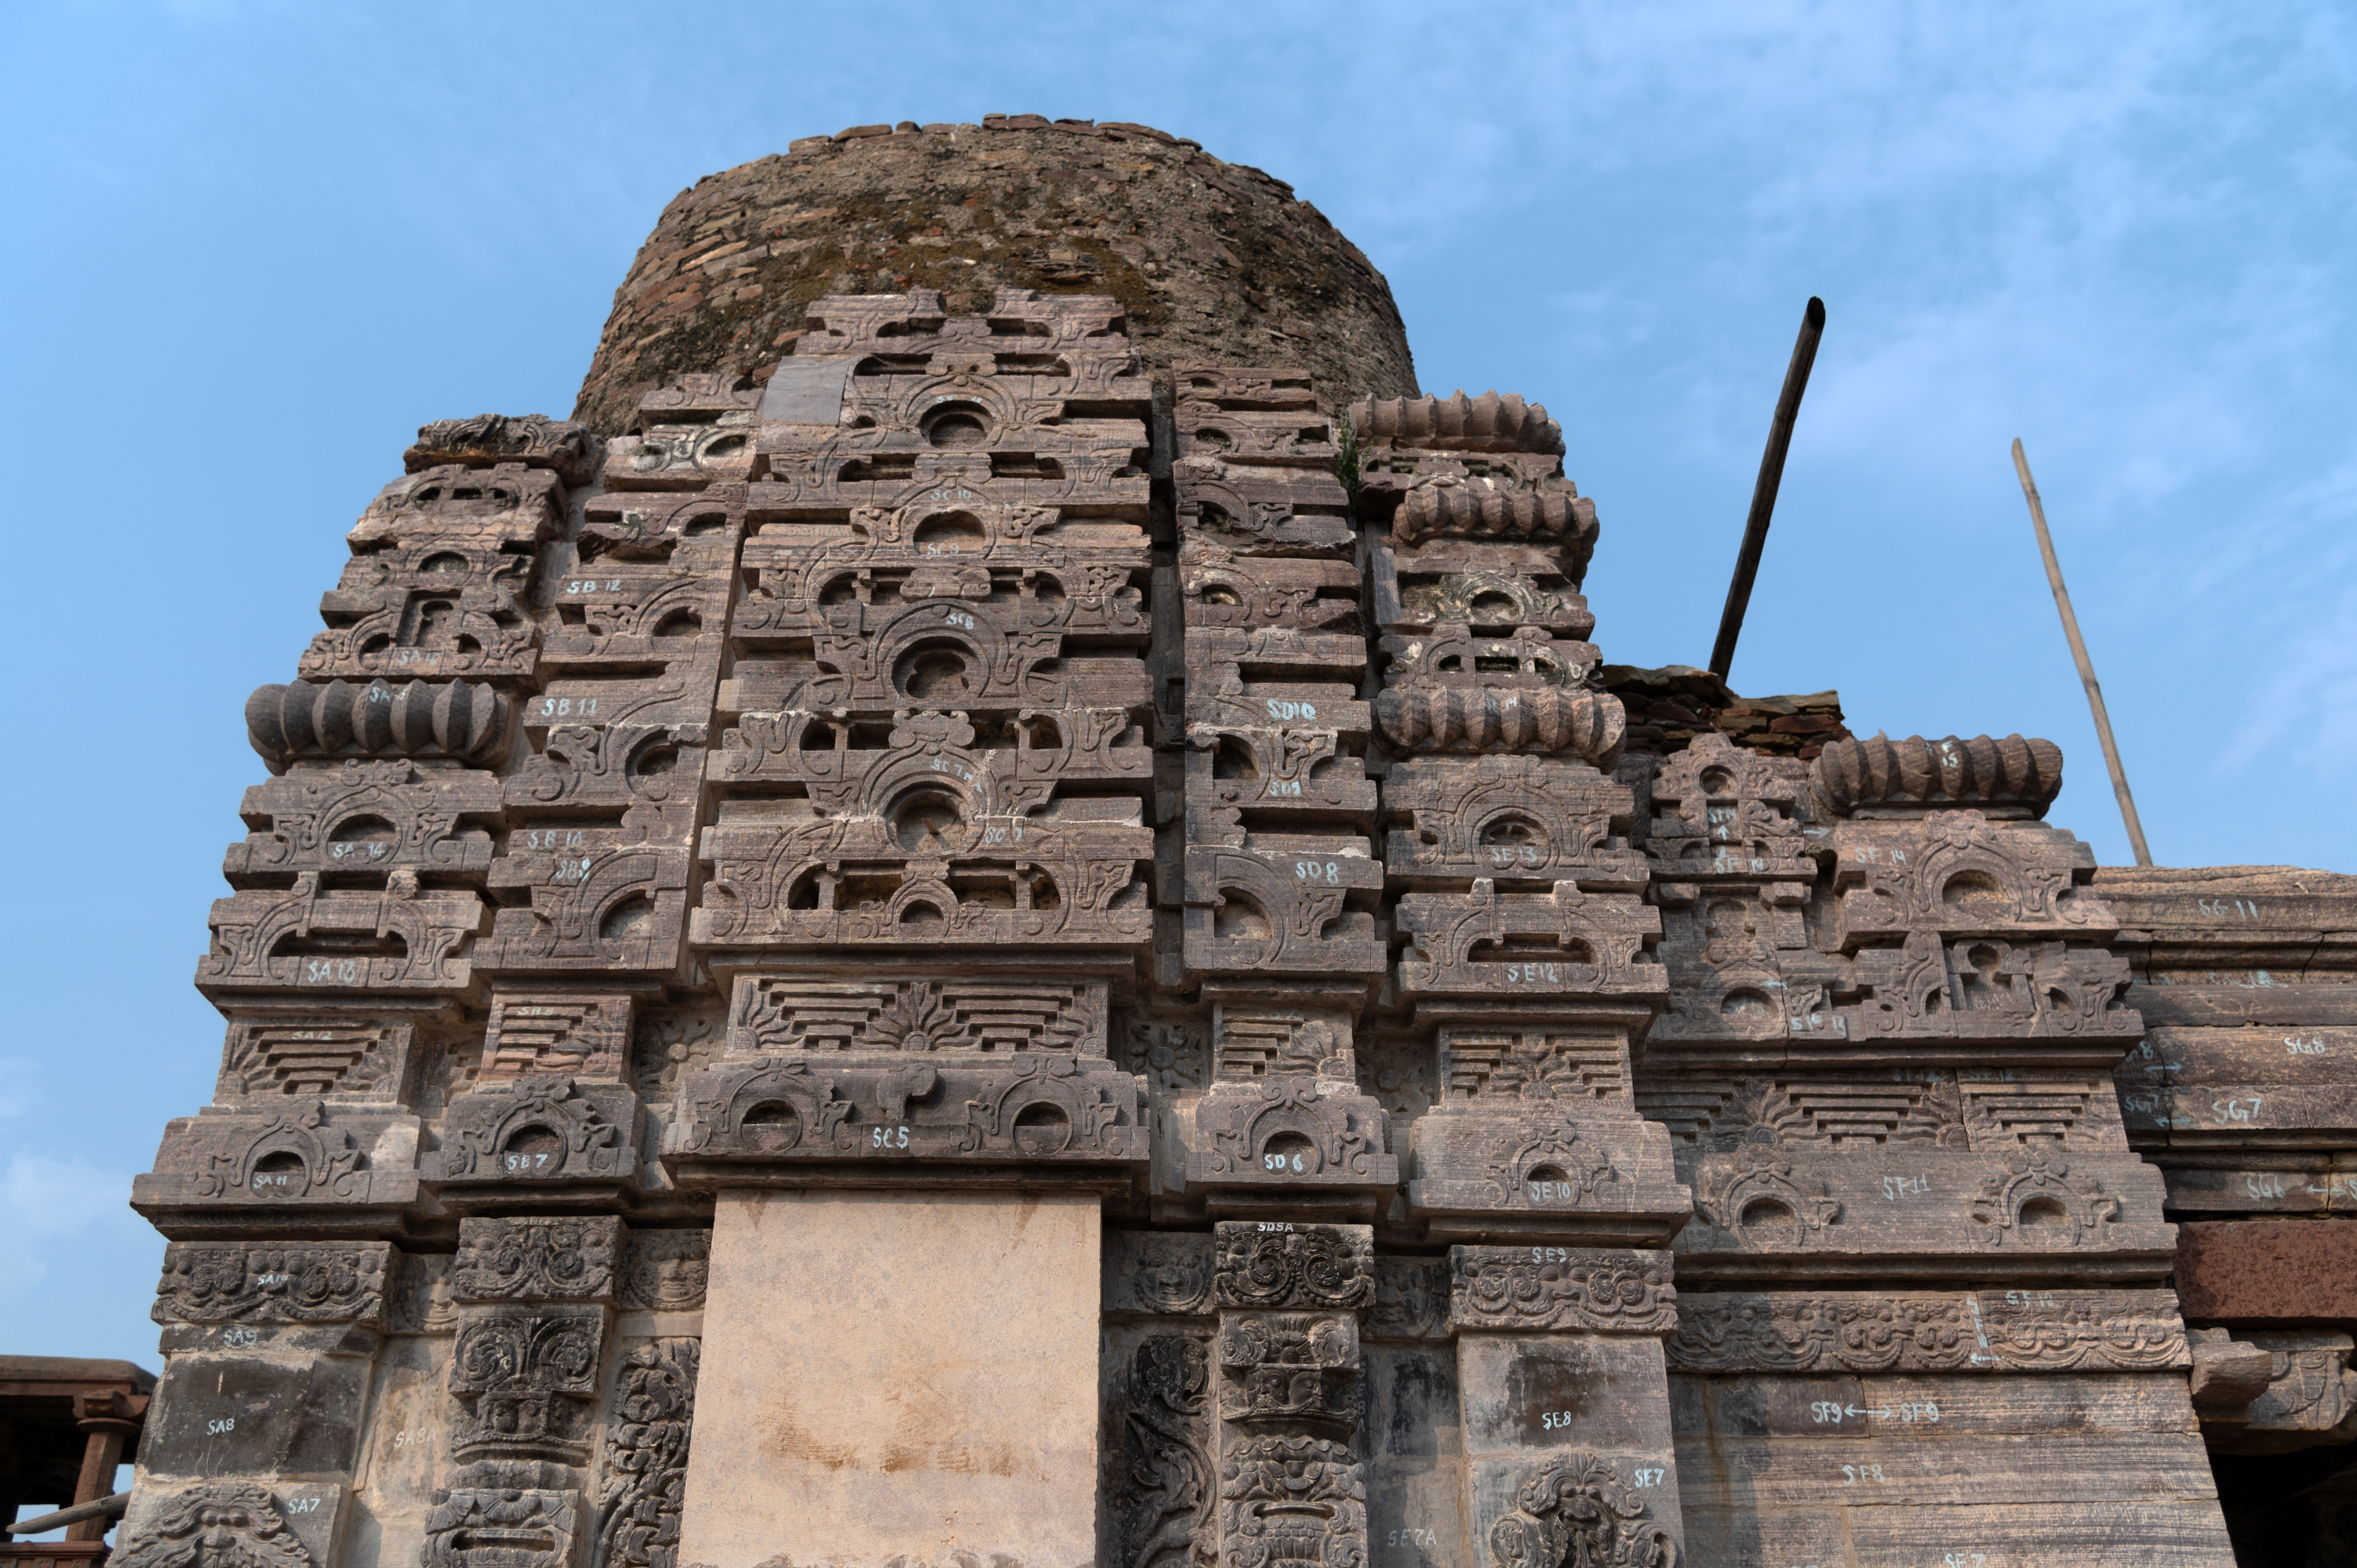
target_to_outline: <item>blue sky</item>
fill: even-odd
[[[2045,735],[2065,748],[2071,779],[2055,812],[2112,864],[2128,855],[2006,452],[2027,441],[2157,855],[2164,864],[2286,863],[2357,871],[2357,15],[2345,5],[520,5],[16,3],[0,13],[0,120],[9,145],[5,424],[16,433],[12,800],[11,1018],[0,1044],[0,1351],[156,1358],[145,1311],[161,1243],[121,1205],[167,1119],[206,1100],[222,1031],[189,983],[242,789],[264,778],[239,716],[252,686],[289,678],[345,553],[341,536],[423,421],[484,411],[567,413],[617,284],[664,202],[700,176],[850,124],[1025,113],[1147,122],[1289,180],[1360,243],[1393,282],[1426,392],[1514,390],[1549,405],[1605,530],[1587,585],[1608,658],[1641,664],[1706,661],[1776,388],[1807,295],[1831,315],[1734,676],[1747,693],[1838,690],[1863,732]]]

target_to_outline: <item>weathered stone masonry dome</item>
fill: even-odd
[[[1001,287],[1117,298],[1141,363],[1158,375],[1175,362],[1284,363],[1308,371],[1321,408],[1356,396],[1413,395],[1417,388],[1405,332],[1386,283],[1361,251],[1280,179],[1207,155],[1196,143],[1146,127],[1014,115],[971,124],[869,126],[795,143],[791,150],[703,179],[670,204],[619,289],[574,415],[602,435],[619,434],[633,422],[639,395],[685,371],[763,375],[804,328],[803,310],[821,295],[938,289],[952,314],[981,313]]]
[[[2038,738],[1852,736],[1834,694],[1742,699],[1704,671],[1611,666],[1585,580],[1600,527],[1546,410],[1516,395],[1422,397],[1381,275],[1282,185],[1157,132],[1015,119],[845,133],[705,180],[673,204],[621,290],[574,422],[490,415],[430,424],[361,516],[317,637],[246,708],[260,764],[196,981],[227,1023],[213,1101],[170,1123],[132,1201],[171,1240],[155,1305],[164,1350],[116,1568],[1612,1568],[2346,1563],[2357,1425],[2357,878],[2287,868],[2107,869],[2048,815],[2064,759]],[[45,1568],[101,1568],[96,1541],[2,1549]]]

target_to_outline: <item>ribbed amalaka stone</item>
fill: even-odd
[[[940,289],[952,315],[985,313],[1000,287],[1114,296],[1124,306],[1133,347],[1157,379],[1177,360],[1291,365],[1309,371],[1318,405],[1330,412],[1356,398],[1415,396],[1415,372],[1401,318],[1383,275],[1313,206],[1263,171],[1211,157],[1195,143],[1140,126],[990,115],[985,123],[802,140],[789,150],[705,177],[670,204],[621,285],[577,402],[574,417],[609,435],[632,427],[640,395],[685,371],[765,375],[804,328],[805,307],[821,295]]]

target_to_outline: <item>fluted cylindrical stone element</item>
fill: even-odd
[[[1308,369],[1319,406],[1332,412],[1356,397],[1412,398],[1417,390],[1404,327],[1384,277],[1312,206],[1266,173],[1211,158],[1195,144],[1142,126],[987,116],[983,125],[878,126],[795,142],[791,150],[707,177],[671,203],[620,286],[574,416],[607,435],[630,429],[641,393],[683,372],[766,373],[803,328],[806,306],[822,295],[941,290],[951,315],[986,313],[998,288],[1113,295],[1124,305],[1131,344],[1157,375],[1178,360]]]
[[[1467,484],[1431,485],[1409,491],[1394,515],[1391,538],[1401,545],[1417,544],[1430,538],[1453,537],[1484,541],[1527,541],[1561,549],[1567,571],[1576,582],[1582,577],[1600,531],[1595,505],[1567,484],[1553,490],[1501,490]]]
[[[1489,392],[1471,399],[1460,389],[1452,397],[1372,398],[1352,404],[1348,413],[1361,440],[1432,450],[1490,452],[1525,452],[1561,456],[1566,451],[1560,425],[1549,417],[1544,405],[1526,403],[1520,395]]]
[[[1817,804],[1828,815],[1846,817],[1864,807],[1934,805],[1956,807],[2022,806],[2041,818],[2062,787],[2062,753],[2052,741],[2013,735],[1998,739],[1984,736],[1969,738],[1848,738],[1830,743],[1812,765],[1812,790]]]
[[[1372,710],[1387,741],[1405,754],[1519,752],[1541,756],[1576,755],[1608,774],[1618,762],[1625,734],[1625,713],[1617,698],[1582,688],[1436,686],[1420,685],[1385,690],[1375,698]]]
[[[296,758],[360,756],[443,757],[481,762],[496,751],[505,736],[509,714],[507,700],[490,685],[468,682],[393,683],[380,681],[366,684],[339,681],[264,685],[253,691],[245,706],[250,743],[275,775]]]

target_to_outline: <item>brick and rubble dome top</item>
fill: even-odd
[[[1415,396],[1418,388],[1402,320],[1383,276],[1322,214],[1273,176],[1208,156],[1197,144],[1141,125],[986,115],[983,124],[872,125],[795,142],[788,151],[705,177],[668,206],[619,290],[573,415],[603,435],[630,430],[641,394],[686,371],[765,377],[805,328],[805,307],[822,295],[938,289],[956,315],[985,309],[999,288],[1110,295],[1121,302],[1133,344],[1148,371],[1164,377],[1173,362],[1284,363],[1309,371],[1318,406],[1333,412],[1357,398]]]

